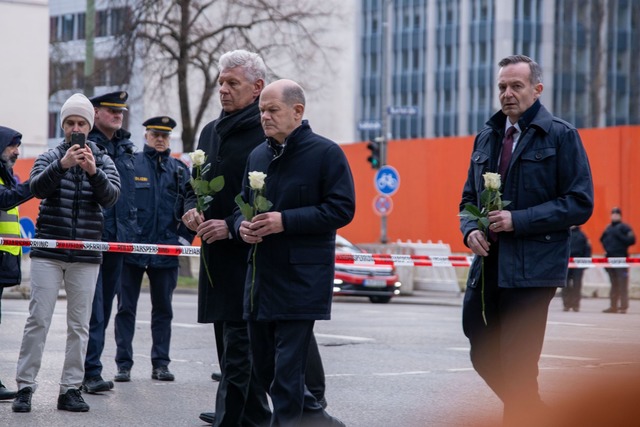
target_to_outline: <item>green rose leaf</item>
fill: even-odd
[[[245,218],[245,219],[250,220],[252,219],[254,215],[252,206],[244,201],[241,194],[238,194],[234,199],[236,204],[239,208],[242,214]]]
[[[478,209],[475,205],[468,203],[465,206],[464,210],[462,211],[460,215],[469,218],[470,218],[471,216],[476,217],[471,219],[476,219],[482,216],[480,209]]]
[[[224,186],[225,182],[224,180],[224,176],[221,175],[214,178],[208,183],[208,187],[209,191],[216,193],[222,190]]]
[[[484,230],[489,229],[488,228],[490,224],[489,220],[487,217],[483,217],[478,219],[478,224],[481,230],[484,231]]]
[[[265,212],[269,210],[271,208],[272,204],[267,198],[260,194],[256,195],[255,202],[256,207],[258,212]]]

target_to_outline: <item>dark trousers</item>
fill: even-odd
[[[505,425],[513,426],[518,424],[520,417],[540,412],[543,406],[538,393],[538,363],[544,339],[549,304],[555,293],[557,288],[519,288],[515,289],[497,288],[497,255],[485,257],[485,301],[487,325],[485,325],[482,316],[481,281],[476,288],[467,287],[463,307],[463,329],[470,342],[470,356],[474,368],[489,386],[504,403],[504,417]]]
[[[247,322],[230,322],[218,321],[214,323],[214,328],[218,358],[223,375],[219,385],[216,400],[216,425],[239,425],[232,420],[242,419],[241,425],[248,426],[269,425],[271,415],[271,411],[266,400],[266,391],[258,382],[256,375],[252,372],[251,376],[247,383],[248,374],[253,367],[253,362],[247,364],[251,353]],[[312,333],[309,345],[305,378],[305,383],[309,391],[319,402],[323,400],[325,395],[325,375],[322,361],[315,337]],[[225,378],[225,371],[234,372]],[[235,351],[225,351],[226,348],[235,348]],[[244,403],[244,414],[239,412]]]
[[[565,287],[561,291],[564,309],[574,309],[578,310],[580,306],[582,284],[582,280],[584,272],[584,269],[580,268],[570,268],[568,272],[567,282]]]
[[[271,420],[271,427],[299,426],[302,422],[304,410],[304,417],[312,422],[324,418],[326,414],[316,399],[305,386],[305,372],[309,345],[313,332],[314,320],[283,320],[267,322],[249,321],[249,330],[255,369],[261,384],[271,397],[273,408],[273,414]]]
[[[114,297],[117,295],[120,289],[120,283],[125,254],[121,253],[113,253],[105,252],[103,255],[103,260],[96,286],[92,307],[90,322],[89,338],[85,363],[85,378],[101,375],[102,369],[101,357],[105,343],[105,332],[108,325],[112,310]]]
[[[326,387],[325,380],[325,374],[321,357],[316,339],[314,334],[312,334],[310,340],[308,351],[305,378],[305,384],[310,393],[315,397],[318,402],[324,400]]]
[[[629,298],[628,294],[629,286],[629,268],[605,268],[608,274],[611,282],[610,299],[610,308],[627,310],[629,305]]]
[[[172,296],[177,284],[178,272],[178,267],[164,269],[147,267],[147,268],[125,263],[123,269],[122,284],[119,296],[117,313],[115,317],[115,337],[117,348],[115,361],[119,368],[131,369],[133,365],[133,340],[136,327],[136,313],[143,275],[146,271],[149,278],[149,287],[152,308],[151,315],[151,327],[152,339],[151,360],[153,368],[168,366],[170,362],[171,323],[173,318],[172,303]]]
[[[268,402],[266,392],[253,372],[253,363],[247,323],[244,321],[230,322],[215,322],[220,327],[215,329],[217,342],[220,334],[223,344],[218,347],[220,364],[222,376],[217,389],[215,411],[216,415],[214,427],[225,427],[248,426],[253,427],[268,426],[271,418],[271,413]]]

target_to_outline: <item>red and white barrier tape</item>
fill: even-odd
[[[469,267],[473,259],[473,256],[426,256],[394,254],[344,254],[336,254],[336,263],[348,264],[384,265],[407,266],[452,267]],[[570,258],[569,267],[574,268],[610,267],[615,268],[636,267],[640,267],[640,257],[592,258],[579,258]]]
[[[115,252],[145,254],[178,256],[200,256],[200,248],[196,246],[164,245],[129,243],[86,241],[56,240],[18,238],[4,238],[0,237],[0,246],[4,245],[9,246],[30,246],[34,248],[64,249],[109,252]]]
[[[200,247],[194,246],[166,245],[108,242],[12,238],[6,238],[0,237],[0,246],[30,246],[36,248],[63,249],[159,255],[176,256],[200,256]],[[356,254],[341,253],[336,255],[336,263],[345,264],[405,266],[428,267],[470,267],[473,256],[435,256],[392,254],[370,254],[366,253]],[[615,268],[640,267],[640,257],[590,258],[570,258],[569,267],[574,268],[611,267]]]

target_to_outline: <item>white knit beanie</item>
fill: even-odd
[[[93,129],[95,113],[94,107],[87,97],[80,93],[74,93],[63,105],[60,114],[60,123],[62,128],[62,126],[67,117],[75,115],[85,118],[89,124]]]

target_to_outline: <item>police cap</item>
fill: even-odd
[[[91,98],[90,100],[94,107],[104,107],[116,110],[127,110],[127,106],[126,102],[129,94],[125,91],[116,91]]]
[[[147,130],[164,133],[171,133],[172,129],[177,125],[176,121],[171,118],[167,116],[157,116],[159,117],[154,117],[147,120],[143,123]]]

